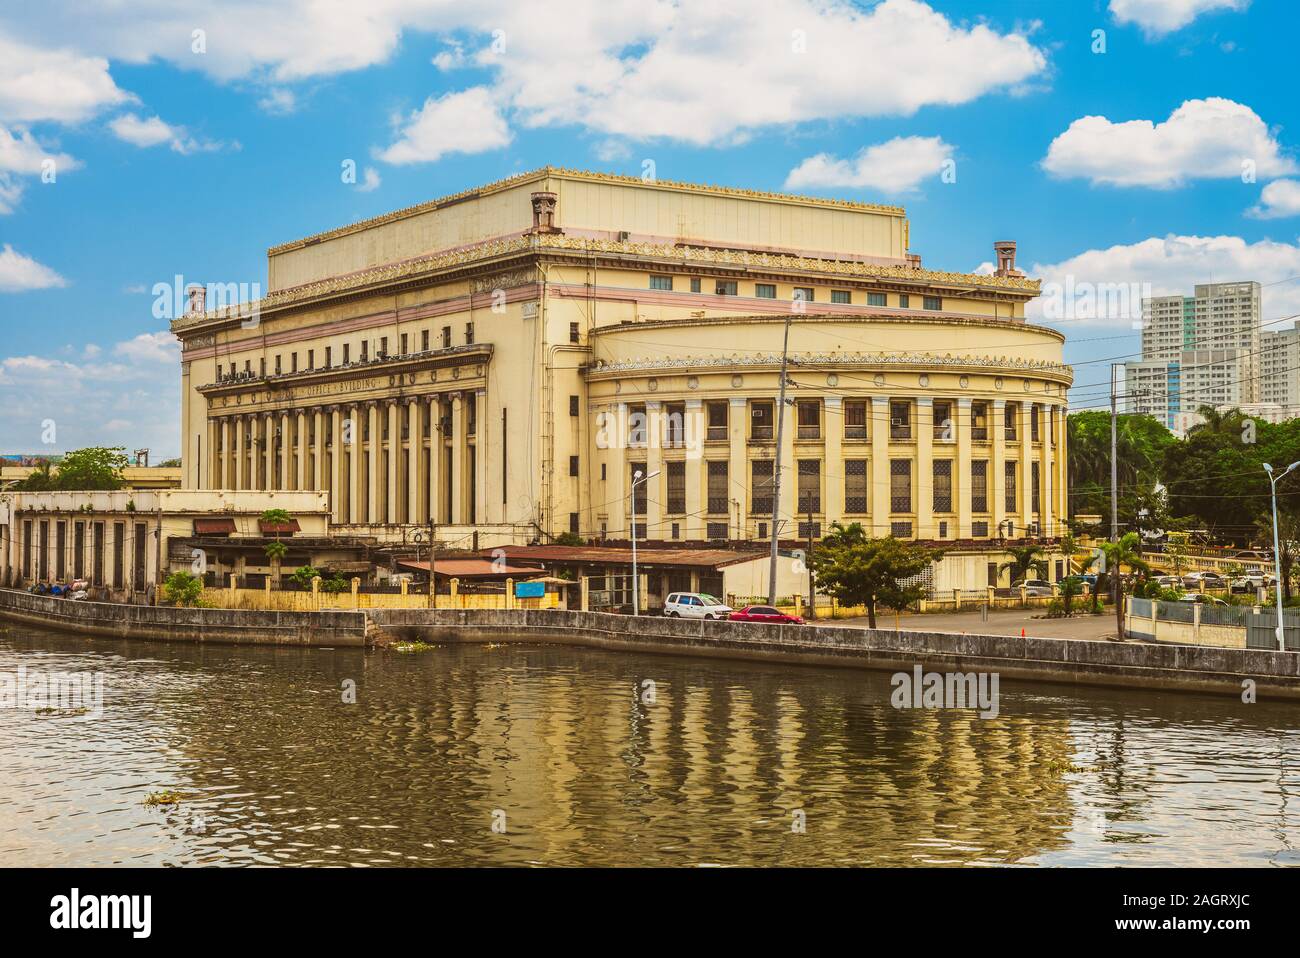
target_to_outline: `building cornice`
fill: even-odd
[[[1065,334],[1053,328],[1031,324],[1019,319],[973,317],[969,315],[956,316],[942,311],[934,311],[924,315],[901,314],[868,316],[810,312],[793,315],[791,319],[793,324],[814,323],[845,323],[860,327],[864,324],[934,325],[973,326],[1031,332],[1053,338],[1063,344],[1066,339]],[[775,324],[784,324],[788,310],[779,313],[680,318],[619,323],[594,327],[589,333],[593,337],[646,329],[664,329],[676,327],[692,327],[725,326],[748,322]]]

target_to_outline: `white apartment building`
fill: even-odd
[[[1197,421],[1196,410],[1203,405],[1233,407],[1269,401],[1261,398],[1262,376],[1261,286],[1255,281],[1195,285],[1192,297],[1176,296],[1153,297],[1143,301],[1142,360],[1124,364],[1124,411],[1153,415],[1179,436]]]
[[[1300,330],[1293,326],[1287,329],[1267,330],[1262,333],[1262,344],[1260,358],[1260,393],[1259,398],[1261,402],[1282,407],[1288,413],[1287,418],[1295,417],[1300,409]]]

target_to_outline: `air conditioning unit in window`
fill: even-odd
[[[619,231],[617,235],[619,242],[628,242],[630,239],[630,231]]]

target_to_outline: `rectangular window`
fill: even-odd
[[[971,510],[975,513],[988,513],[988,460],[971,460]]]
[[[666,510],[669,515],[680,515],[686,512],[686,463],[682,461],[670,461],[665,464],[667,492]]]
[[[475,332],[474,325],[472,322],[466,324],[465,331],[465,344],[473,344],[475,341]]]
[[[910,439],[912,434],[911,430],[910,401],[904,400],[891,400],[889,404],[890,412],[890,438],[896,440],[903,440]]]
[[[98,586],[104,586],[105,538],[105,523],[100,521],[94,523],[92,536],[93,542],[92,565],[92,583]]]
[[[942,302],[941,297],[933,296],[923,296],[923,308],[927,310],[942,310]]]
[[[1040,463],[1035,461],[1031,465],[1031,511],[1035,513],[1040,512]]]
[[[360,350],[359,354],[361,362],[367,362],[369,357],[369,350],[368,348],[369,344],[368,340],[363,340],[360,345]]]
[[[987,401],[977,400],[971,402],[971,420],[972,440],[978,442],[986,442],[989,438],[988,420],[989,416],[989,406]]]
[[[808,287],[794,287],[792,293],[792,301],[801,302],[813,302],[815,298],[815,293],[814,288]]]
[[[113,564],[112,587],[116,589],[122,589],[124,585],[125,547],[125,523],[120,521],[113,524]]]
[[[971,534],[973,538],[987,538],[989,533],[989,523],[986,521],[973,521],[971,527]]]
[[[820,400],[799,400],[796,407],[797,415],[797,439],[820,439]]]
[[[345,343],[342,347],[342,362],[346,367],[350,362],[350,344]]]
[[[873,292],[868,293],[867,302],[868,306],[875,307],[883,307],[887,306],[887,295],[882,292]]]
[[[773,284],[758,283],[755,287],[755,294],[756,298],[776,299],[776,286]]]
[[[690,291],[693,293],[701,293],[701,279],[698,277],[692,277],[690,280]]]
[[[910,300],[910,296],[907,294],[899,294],[899,308],[909,308]]]
[[[450,326],[444,326],[442,329],[442,348],[450,348],[452,344],[452,331]]]
[[[573,534],[578,534],[580,530],[579,519],[579,513],[575,512],[571,512],[569,515],[569,531]]]
[[[298,370],[298,354],[296,351],[291,354],[291,371],[296,373]]]
[[[729,401],[709,401],[706,408],[707,424],[706,439],[712,441],[719,441],[728,439],[728,413]]]
[[[572,477],[579,477],[579,458],[576,454],[569,457],[569,475]]]
[[[797,510],[799,514],[804,515],[808,513],[820,513],[821,509],[820,488],[820,477],[821,465],[820,460],[799,460],[797,464]]]
[[[569,415],[572,417],[577,417],[580,413],[580,397],[577,395],[569,395]]]
[[[938,524],[938,538],[942,539],[947,538],[948,532],[948,521],[940,521]]]
[[[707,512],[712,515],[725,514],[729,513],[728,502],[730,493],[729,486],[729,462],[725,460],[715,460],[707,462]]]
[[[933,511],[937,513],[948,513],[953,511],[952,504],[952,459],[937,459],[932,462],[933,472]]]
[[[1019,403],[1012,402],[1008,402],[1005,407],[1004,420],[1004,438],[1008,441],[1015,441],[1017,437],[1017,424],[1019,416]]]
[[[890,529],[891,529],[890,535],[895,538],[910,538],[912,535],[912,523],[908,521],[896,521],[891,523]]]
[[[843,404],[844,439],[866,439],[868,435],[867,426],[867,401],[861,400],[847,400]]]
[[[646,408],[645,404],[629,404],[628,409],[628,446],[635,448],[646,448],[648,435]]]
[[[332,347],[328,346],[324,348],[324,368],[330,368],[332,361]]]
[[[661,424],[660,439],[665,448],[684,448],[686,444],[685,437],[685,405],[681,403],[669,403],[664,406],[663,420]]]
[[[773,503],[773,460],[751,460],[751,514],[762,515],[771,514]]]
[[[751,404],[751,427],[750,436],[751,440],[771,440],[773,436],[774,412],[774,403],[770,401],[756,401]]]
[[[821,538],[821,524],[818,522],[799,521],[798,525],[797,534],[799,539],[805,541],[812,539],[816,540]]]
[[[55,563],[56,577],[61,580],[66,578],[66,570],[67,530],[65,521],[59,519],[56,523],[55,534],[55,546],[56,554]]]
[[[389,357],[388,344],[388,337],[386,336],[381,337],[379,348],[377,355],[377,359],[385,359]]]
[[[1004,465],[1004,507],[1007,512],[1015,512],[1017,508],[1017,461],[1006,461]]]
[[[937,441],[946,441],[950,442],[955,440],[955,432],[952,415],[952,402],[948,400],[935,400],[932,407],[933,411],[933,439]]]
[[[466,397],[465,402],[465,412],[466,432],[467,436],[476,436],[477,414],[477,395],[471,391]]]
[[[267,362],[265,357],[262,357],[259,362],[260,364],[259,368],[260,370],[259,375],[263,378],[265,378],[267,374]]]
[[[734,281],[725,281],[719,280],[715,282],[715,293],[718,295],[724,295],[733,296],[737,295],[737,283]]]
[[[1039,408],[1037,404],[1031,404],[1029,408],[1030,418],[1030,434],[1031,442],[1036,442],[1040,441],[1039,413]]]
[[[146,553],[147,535],[145,523],[136,523],[134,527],[135,533],[133,555],[133,591],[140,592],[145,591],[146,575]]]
[[[570,342],[576,344],[580,342],[580,332],[579,323],[575,322],[570,322],[569,333]]]
[[[421,351],[425,352],[429,351],[430,345],[430,332],[427,328],[421,331]]]
[[[658,275],[652,274],[649,278],[649,286],[650,290],[673,291],[673,277],[670,275]]]
[[[403,332],[400,336],[400,354],[404,356],[408,354],[409,334]]]
[[[32,534],[32,520],[23,520],[23,529],[22,574],[24,580],[30,580],[32,576],[32,551],[33,547]]]
[[[729,537],[728,523],[712,522],[706,523],[706,535],[709,540],[727,540]]]
[[[650,483],[643,479],[647,474],[647,464],[643,462],[630,462],[629,467],[629,478],[632,500],[633,515],[644,515],[646,511],[646,505],[647,487]],[[642,481],[637,482],[638,474],[642,477]]]
[[[905,459],[890,460],[891,496],[890,510],[894,513],[910,513],[912,509],[911,476],[911,460]]]
[[[844,508],[846,513],[855,514],[865,514],[868,510],[868,479],[867,460],[862,459],[844,460],[845,499]]]
[[[85,523],[77,520],[74,524],[73,545],[73,578],[84,578],[85,574]]]
[[[831,304],[842,304],[846,305],[851,303],[851,291],[847,290],[831,290]]]

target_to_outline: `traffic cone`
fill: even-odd
[[[1022,627],[1022,629],[1020,635],[1021,638],[1026,638],[1026,633],[1025,628]]]

